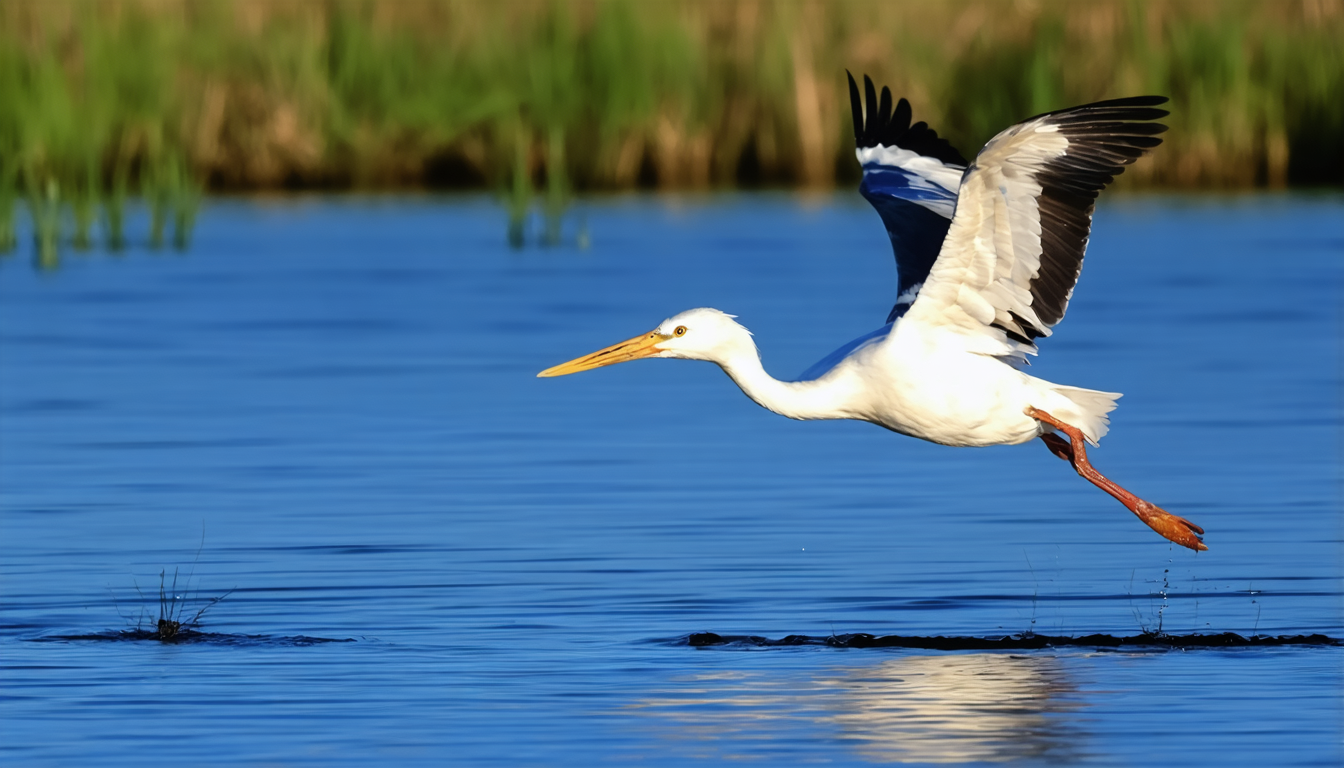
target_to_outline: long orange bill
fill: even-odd
[[[652,356],[661,351],[657,345],[670,339],[670,336],[659,333],[655,330],[608,347],[587,355],[547,369],[537,374],[537,377],[556,377]]]

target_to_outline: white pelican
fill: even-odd
[[[1108,432],[1108,416],[1120,394],[1059,385],[1025,374],[1026,357],[1062,318],[1082,267],[1096,196],[1114,177],[1161,141],[1164,97],[1145,96],[1098,102],[1028,118],[993,137],[968,166],[953,146],[922,122],[911,124],[911,109],[903,98],[893,111],[889,89],[882,89],[880,107],[872,81],[865,77],[866,111],[852,76],[849,80],[858,158],[864,171],[860,191],[877,209],[893,242],[899,277],[896,302],[884,326],[841,347],[793,381],[780,381],[765,373],[750,332],[718,309],[698,308],[672,316],[647,333],[540,372],[538,377],[553,377],[646,357],[704,360],[718,364],[749,398],[771,411],[793,419],[851,419],[867,421],[899,433],[950,446],[1014,445],[1038,438],[1081,475],[1117,499],[1160,535],[1187,548],[1203,551],[1202,528],[1137,497],[1099,473],[1088,461],[1085,443],[1096,444]]]

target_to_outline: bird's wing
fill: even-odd
[[[990,355],[1022,358],[1036,352],[1035,339],[1048,335],[1063,316],[1082,267],[1096,196],[1128,165],[1159,144],[1166,125],[1150,122],[1170,113],[1154,107],[1167,101],[1165,97],[1143,96],[1095,103],[1033,117],[1000,133],[983,148],[962,179],[950,229],[924,287],[903,321],[953,328],[967,337],[968,349]]]
[[[911,124],[912,114],[909,103],[902,97],[893,110],[891,91],[883,86],[880,104],[872,80],[865,76],[866,113],[856,81],[848,74],[857,156],[864,172],[859,192],[877,209],[891,240],[898,268],[898,299],[886,322],[899,318],[913,302],[936,259],[952,219],[958,188],[966,162],[959,152],[923,122]]]

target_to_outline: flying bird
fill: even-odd
[[[1062,319],[1081,270],[1097,195],[1127,166],[1161,143],[1164,96],[1142,96],[1097,102],[1031,117],[995,135],[970,163],[924,122],[912,123],[912,109],[904,97],[893,108],[890,90],[884,86],[880,98],[866,75],[863,99],[851,74],[849,84],[858,159],[864,171],[860,192],[877,209],[890,238],[898,267],[897,299],[883,326],[837,349],[793,381],[777,380],[765,372],[750,332],[719,309],[697,308],[674,315],[646,333],[538,373],[550,378],[647,357],[713,361],[757,404],[791,419],[855,419],[943,445],[976,447],[1021,444],[1040,438],[1054,455],[1069,462],[1077,473],[1114,497],[1160,535],[1191,550],[1205,550],[1202,528],[1139,498],[1098,472],[1088,460],[1086,446],[1095,445],[1108,432],[1109,416],[1121,394],[1055,384],[1025,373],[1027,358]]]

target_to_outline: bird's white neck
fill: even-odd
[[[789,418],[802,420],[821,419],[863,418],[849,409],[854,394],[851,377],[836,374],[832,366],[827,366],[817,379],[793,382],[777,380],[764,371],[759,353],[751,333],[728,315],[717,310],[702,308],[687,311],[666,320],[659,328],[665,340],[658,345],[658,357],[704,360],[719,365],[747,396],[766,409]]]
[[[766,409],[789,418],[802,420],[848,418],[842,411],[842,404],[836,396],[834,382],[819,380],[792,382],[781,381],[769,375],[764,369],[758,351],[753,343],[749,343],[749,348],[739,348],[731,356],[714,360],[748,397]]]

